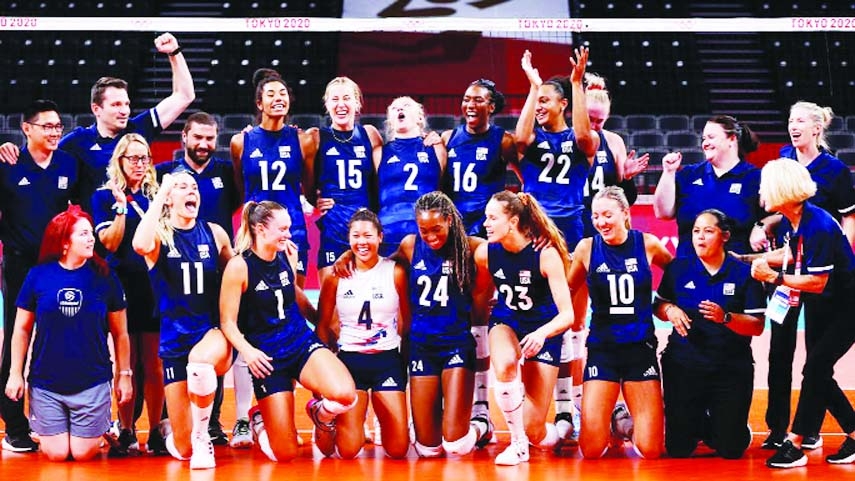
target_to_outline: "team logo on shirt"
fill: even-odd
[[[263,153],[259,150],[261,149],[255,148],[250,155],[250,158],[259,158],[263,157]]]
[[[167,254],[168,259],[169,258],[180,258],[182,257],[180,252],[176,249],[174,245],[170,246],[169,245],[169,250]]]
[[[74,288],[61,288],[57,294],[57,301],[61,312],[68,317],[72,317],[78,313],[82,305],[82,291]]]
[[[610,273],[610,269],[608,265],[604,262],[604,263],[597,267],[595,272],[598,273]]]
[[[269,290],[269,286],[263,281],[265,280],[260,280],[258,284],[256,286],[254,290],[257,292],[262,291]]]
[[[339,151],[334,146],[332,147],[326,151],[326,155],[335,156],[336,156],[340,155]]]
[[[628,258],[630,259],[625,259],[625,266],[628,273],[631,273],[638,272],[638,262],[636,258]]]
[[[88,150],[93,151],[98,151],[102,150],[102,149],[99,144],[96,143]]]
[[[304,269],[303,261],[302,260],[298,260],[296,266],[297,270],[299,271],[303,271]]]
[[[542,149],[549,150],[550,148],[550,146],[548,142],[544,140],[545,141],[543,141],[536,145],[538,149]]]
[[[692,182],[693,185],[703,186],[704,184],[702,179],[698,179]]]
[[[563,153],[573,153],[573,142],[571,141],[562,141],[560,145],[562,154]]]
[[[454,148],[453,148],[448,152],[447,157],[450,158],[456,158],[457,156],[456,152]]]
[[[737,195],[741,194],[742,184],[738,183],[734,183],[733,185],[732,183],[729,189],[729,193],[735,194]]]
[[[723,286],[723,295],[729,296],[733,296],[735,293],[735,283],[724,283]]]
[[[68,187],[68,177],[64,176],[59,176],[57,185],[58,189],[62,190],[66,190]]]
[[[597,164],[607,164],[608,160],[606,152],[602,151],[597,151],[596,154],[596,160]]]
[[[384,296],[382,291],[380,288],[375,286],[376,287],[372,287],[372,294],[371,298],[374,299],[384,299]]]
[[[477,147],[476,149],[475,160],[480,161],[486,161],[488,157],[489,151],[490,150],[486,147]]]
[[[291,158],[291,146],[286,145],[284,146],[278,146],[278,150],[280,159],[286,159]]]
[[[224,184],[221,178],[222,177],[213,177],[211,180],[214,188],[217,189],[222,189],[224,186]]]
[[[415,269],[413,270],[427,270],[424,260],[420,260],[413,268]]]
[[[349,289],[342,295],[343,299],[351,299],[355,298],[355,295],[351,289]]]
[[[452,268],[451,261],[447,260],[442,262],[441,271],[443,275],[448,275],[452,274],[453,270]]]
[[[422,163],[427,163],[429,162],[429,158],[427,152],[417,152],[417,157],[419,162]]]
[[[387,164],[396,163],[400,162],[400,159],[396,156],[394,155],[387,160]]]
[[[290,277],[288,271],[280,271],[279,276],[280,284],[284,287],[290,285]]]
[[[365,146],[354,146],[354,152],[357,158],[366,158],[366,153]]]
[[[519,273],[519,281],[520,285],[530,285],[531,283],[531,271],[529,270],[520,270]]]
[[[209,259],[210,257],[210,249],[209,245],[204,244],[202,245],[197,245],[197,247],[200,259]]]
[[[30,181],[25,177],[24,177],[18,182],[18,186],[25,186],[30,185]]]
[[[689,282],[685,284],[684,288],[687,289],[696,289],[696,287],[693,281],[690,280]]]
[[[505,274],[501,268],[492,275],[496,278],[505,280],[506,278]]]

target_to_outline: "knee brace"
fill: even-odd
[[[206,396],[215,392],[217,387],[217,376],[213,365],[204,363],[187,363],[187,384],[188,392],[200,396]]]
[[[474,427],[470,423],[470,427],[467,433],[459,439],[453,441],[449,441],[443,438],[442,443],[442,447],[446,453],[453,455],[465,455],[469,453],[474,449],[478,436]]]
[[[428,458],[433,458],[441,456],[443,449],[441,445],[432,447],[425,446],[416,441],[414,444],[415,449],[419,457]]]

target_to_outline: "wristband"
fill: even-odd
[[[774,281],[774,285],[779,286],[783,285],[784,281],[784,272],[782,272],[784,271],[778,272],[776,279]]]
[[[126,205],[115,205],[114,204],[113,209],[115,211],[116,215],[123,215],[127,214],[128,210]]]
[[[133,375],[133,371],[130,369],[126,369],[128,370],[120,370],[118,373],[118,375],[123,376],[131,376]]]
[[[722,324],[727,325],[725,324],[729,324],[732,320],[732,313],[730,312],[725,312]]]
[[[168,53],[168,57],[169,56],[173,57],[183,52],[183,48],[184,47],[180,46],[179,47],[172,51],[173,52]]]

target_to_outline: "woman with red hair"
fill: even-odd
[[[111,409],[111,382],[113,371],[107,341],[108,332],[112,336],[117,363],[117,374],[114,384],[119,405],[128,403],[132,398],[131,376],[124,293],[116,276],[109,272],[104,261],[94,254],[94,239],[92,218],[77,206],[73,205],[52,219],[46,228],[40,251],[38,263],[27,275],[17,300],[17,312],[11,346],[11,373],[5,388],[5,395],[14,400],[22,398],[24,391],[23,371],[34,326],[38,323],[30,364],[29,389],[32,428],[40,437],[42,450],[51,461],[88,460],[97,455],[101,437],[109,428]]]

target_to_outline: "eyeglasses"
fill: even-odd
[[[150,162],[151,158],[146,155],[133,155],[129,156],[123,155],[119,157],[130,164],[137,165],[146,165]]]
[[[64,125],[60,123],[58,124],[41,124],[30,122],[25,121],[25,123],[32,125],[37,126],[41,128],[47,132],[53,131],[61,133],[64,129]]]

